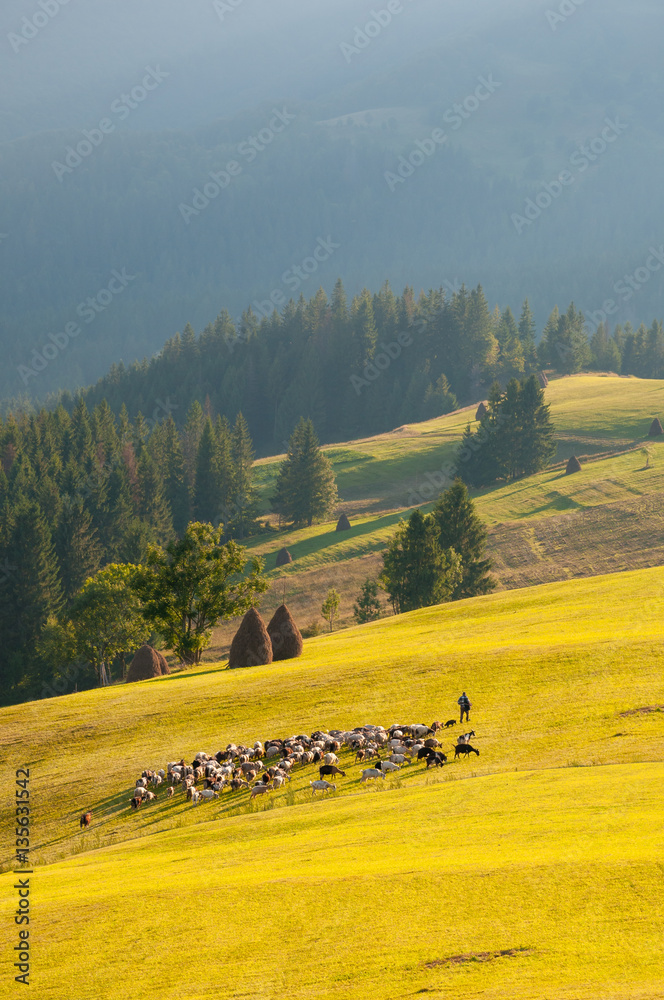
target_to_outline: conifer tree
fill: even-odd
[[[435,519],[416,508],[407,521],[401,521],[383,556],[384,568],[381,574],[381,581],[397,614],[448,601],[460,583],[462,573],[461,558],[451,549],[442,550],[438,541],[439,529]]]
[[[232,495],[233,512],[226,531],[227,536],[231,531],[233,537],[241,539],[248,535],[255,523],[257,498],[252,483],[252,472],[254,453],[247,423],[240,412],[236,419],[231,438],[232,478],[231,497]]]
[[[41,629],[50,615],[59,611],[62,604],[62,593],[58,576],[56,559],[51,536],[37,502],[20,499],[2,526],[0,549],[0,678],[3,694],[28,674],[35,658],[36,645]]]
[[[162,454],[165,496],[168,503],[175,533],[180,537],[183,533],[190,518],[190,509],[191,505],[190,490],[187,482],[185,466],[179,435],[173,418],[170,414],[163,425]]]
[[[524,357],[526,374],[531,374],[537,369],[538,363],[536,341],[536,325],[527,297],[524,301],[519,321],[518,330]]]
[[[295,524],[306,524],[310,526],[315,518],[322,518],[330,514],[337,501],[337,489],[331,464],[322,452],[311,420],[301,417],[290,439],[287,457],[280,467],[275,494],[272,499],[273,509]]]
[[[218,513],[220,505],[220,481],[218,459],[218,444],[211,418],[205,418],[196,456],[194,510],[197,521],[213,523]]]
[[[489,575],[491,560],[484,558],[487,534],[484,524],[475,512],[474,505],[462,480],[458,478],[440,497],[431,513],[438,527],[438,542],[442,549],[453,549],[461,559],[461,578],[451,594],[451,599],[465,598],[487,593],[494,589],[495,583]]]
[[[80,495],[73,494],[63,502],[58,525],[55,535],[55,549],[59,570],[59,576],[65,602],[69,603],[88,577],[94,574],[100,567],[102,552],[91,518]]]

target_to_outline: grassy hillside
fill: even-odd
[[[664,382],[603,375],[580,375],[551,381],[546,391],[559,445],[554,466],[543,473],[476,493],[477,511],[489,527],[488,551],[493,559],[499,588],[510,588],[654,565],[664,564],[664,534],[660,499],[664,486],[664,444],[645,438],[653,417],[664,412]],[[340,498],[339,510],[346,510],[352,518],[352,530],[337,534],[334,522],[257,537],[248,545],[265,559],[275,585],[262,604],[269,616],[285,595],[299,623],[306,624],[317,618],[327,589],[334,586],[343,595],[340,624],[352,624],[352,605],[365,578],[377,576],[382,568],[381,554],[399,519],[414,505],[424,505],[437,494],[441,470],[451,462],[466,423],[474,420],[475,406],[427,422],[406,426],[387,434],[326,449],[336,472]],[[265,499],[272,494],[278,459],[257,462],[259,486]],[[210,658],[224,656],[237,624],[229,623],[216,631]],[[584,457],[583,472],[567,478],[563,464],[572,453]],[[283,545],[290,550],[294,562],[284,569],[274,570],[275,555]],[[649,469],[641,448],[646,442],[651,451]]]
[[[664,570],[659,568],[503,593],[422,611],[307,642],[304,657],[291,663],[231,672],[212,667],[151,682],[79,694],[0,711],[2,758],[31,768],[38,909],[33,932],[40,948],[34,975],[40,997],[123,997],[338,997],[339,991],[396,997],[425,991],[436,997],[659,998],[663,989],[660,948],[664,917],[660,899],[664,712],[661,623]],[[326,801],[310,801],[311,767],[300,770],[286,789],[251,807],[242,792],[194,810],[177,794],[133,814],[126,802],[139,769],[238,741],[339,726],[450,718],[460,689],[469,691],[479,759],[452,762],[435,774],[413,764],[375,788],[359,785],[360,767],[346,753],[336,793]],[[13,807],[6,782],[2,843],[10,845]],[[11,874],[3,875],[2,916],[12,911]],[[76,820],[84,808],[94,809],[91,830],[79,834]]]

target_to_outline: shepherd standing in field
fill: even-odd
[[[458,700],[458,704],[460,707],[460,723],[462,723],[464,719],[464,712],[466,717],[466,721],[469,721],[469,712],[471,705],[467,695],[464,691]]]

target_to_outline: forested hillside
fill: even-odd
[[[321,441],[336,442],[387,431],[406,423],[429,419],[486,397],[494,380],[505,384],[545,367],[567,375],[587,368],[660,379],[664,374],[664,331],[659,320],[635,330],[628,323],[610,332],[603,321],[589,338],[582,313],[572,304],[562,313],[555,307],[540,335],[527,299],[515,316],[510,308],[490,310],[481,286],[450,293],[443,288],[416,295],[410,287],[397,297],[387,282],[373,294],[366,288],[349,303],[339,278],[329,301],[322,288],[307,301],[302,297],[260,320],[252,310],[246,311],[236,325],[225,310],[197,336],[190,325],[166,343],[160,355],[127,368],[119,364],[81,396],[91,408],[106,401],[117,415],[124,405],[131,417],[151,415],[160,400],[169,399],[175,421],[181,428],[194,401],[207,411],[233,421],[243,412],[259,454],[281,453],[299,417],[312,417]],[[75,403],[68,394],[62,399],[69,410]]]
[[[657,151],[662,141],[661,76],[657,52],[642,44],[644,35],[655,38],[664,13],[657,5],[613,0],[592,13],[580,7],[554,32],[542,9],[525,8],[512,16],[478,18],[474,32],[452,34],[447,17],[426,5],[437,26],[415,32],[416,6],[367,50],[345,59],[340,44],[354,37],[353,7],[343,6],[350,20],[321,42],[325,71],[307,93],[286,76],[253,103],[206,90],[190,127],[174,92],[184,103],[183,80],[172,64],[151,65],[156,90],[134,111],[117,96],[147,74],[112,82],[102,96],[75,105],[48,130],[6,122],[7,140],[0,145],[4,200],[0,217],[0,306],[1,397],[44,400],[49,392],[88,385],[121,359],[127,365],[156,351],[188,322],[201,331],[225,307],[236,318],[253,302],[270,309],[275,298],[312,294],[320,284],[330,296],[338,275],[351,296],[388,278],[394,287],[457,289],[482,282],[489,305],[516,309],[527,295],[540,329],[560,297],[595,315],[612,299],[609,322],[636,324],[660,312],[661,237],[664,208]],[[301,54],[311,78],[317,53],[310,38]],[[401,33],[409,40],[399,57],[391,49]]]

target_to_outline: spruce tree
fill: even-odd
[[[37,642],[41,629],[50,615],[58,612],[62,605],[62,591],[58,577],[57,562],[51,536],[40,508],[34,501],[20,498],[2,527],[0,550],[0,675],[2,694],[28,677],[35,660]]]
[[[80,495],[72,495],[64,499],[57,529],[55,535],[55,549],[59,570],[59,576],[65,602],[69,603],[88,577],[94,574],[100,567],[102,552],[91,518]]]
[[[231,531],[233,537],[242,539],[250,533],[255,523],[257,499],[252,483],[254,453],[247,423],[243,415],[238,413],[231,437],[232,481],[231,491],[233,506],[233,513],[226,531],[227,536]]]
[[[440,603],[449,600],[460,582],[462,573],[461,558],[451,549],[442,550],[438,541],[439,529],[435,519],[417,509],[411,513],[408,521],[401,521],[383,556],[384,568],[381,574],[381,581],[397,614]]]
[[[178,536],[182,535],[190,518],[191,498],[179,435],[173,418],[170,414],[163,425],[162,454],[165,494],[169,507],[174,530]]]
[[[194,514],[198,521],[213,523],[218,515],[220,506],[220,482],[218,460],[218,444],[213,425],[209,417],[205,420],[196,455],[195,474]]]
[[[311,420],[301,417],[290,439],[286,460],[281,465],[277,480],[276,491],[272,499],[273,509],[296,525],[306,524],[310,526],[314,520],[329,515],[337,501],[337,489],[331,464],[322,452]]]
[[[489,575],[491,560],[484,558],[487,534],[485,526],[475,511],[474,505],[463,482],[459,478],[440,496],[431,514],[438,526],[438,542],[442,549],[454,549],[461,559],[461,578],[451,594],[451,599],[465,598],[487,593],[494,589],[496,583]]]
[[[536,343],[536,325],[528,299],[526,298],[523,304],[518,327],[519,337],[521,342],[525,364],[525,370],[527,374],[533,373],[538,368],[538,363]]]
[[[357,623],[361,624],[376,620],[380,617],[381,607],[381,603],[378,594],[378,583],[369,577],[362,585],[357,601],[353,606],[353,615]]]

